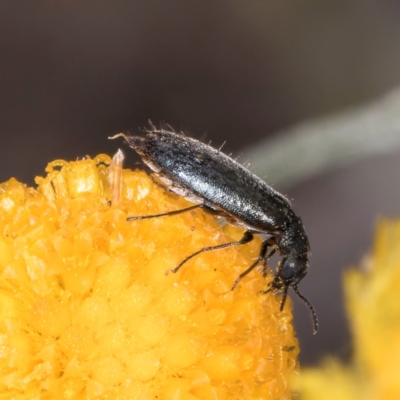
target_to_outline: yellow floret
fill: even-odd
[[[384,220],[379,223],[377,231],[375,244],[372,256],[364,262],[363,269],[354,269],[347,272],[345,276],[345,290],[347,307],[354,340],[354,356],[351,364],[346,366],[336,360],[327,360],[321,369],[311,369],[303,371],[299,380],[299,389],[304,400],[319,400],[323,392],[323,399],[364,400],[395,400],[400,399],[400,304],[399,300],[400,286],[400,221],[390,221]]]
[[[187,207],[189,202],[158,187],[142,172],[121,169],[121,154],[114,163],[106,155],[74,162],[56,161],[48,165],[46,177],[36,177],[37,189],[30,188],[12,178],[0,186],[0,399],[133,399],[148,400],[290,399],[290,377],[297,368],[298,345],[291,324],[291,304],[289,300],[283,312],[279,311],[280,299],[272,294],[262,295],[272,277],[263,278],[257,270],[245,277],[234,291],[229,290],[239,273],[246,269],[259,252],[259,239],[248,245],[202,254],[190,260],[176,275],[170,271],[186,256],[203,247],[238,240],[243,231],[228,225],[222,228],[214,217],[198,210],[169,217],[127,222],[127,217],[160,213]]]

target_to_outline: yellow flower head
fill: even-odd
[[[256,271],[245,277],[234,291],[230,290],[234,281],[258,254],[260,240],[244,246],[201,254],[191,260],[176,274],[170,272],[184,258],[202,247],[225,243],[240,238],[242,231],[229,225],[222,228],[215,218],[199,210],[168,217],[128,222],[126,217],[161,213],[188,207],[187,201],[158,187],[142,172],[120,169],[121,160],[112,162],[107,155],[75,162],[55,161],[47,167],[47,177],[36,178],[36,190],[12,179],[0,185],[0,399],[174,399],[178,400],[213,399],[290,399],[290,376],[297,366],[298,345],[291,324],[291,301],[279,312],[280,301],[272,294],[262,295],[272,277],[264,278]]]

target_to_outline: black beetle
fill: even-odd
[[[135,150],[157,178],[155,182],[164,188],[184,197],[196,204],[187,208],[155,215],[129,217],[128,220],[136,220],[174,215],[200,207],[211,213],[224,217],[229,223],[244,227],[246,230],[239,241],[203,248],[187,257],[171,271],[176,272],[190,259],[200,253],[244,244],[253,240],[254,234],[268,235],[262,243],[258,259],[239,275],[232,287],[233,290],[242,278],[255,268],[260,261],[269,259],[276,251],[282,258],[278,265],[276,275],[270,284],[270,288],[263,293],[282,290],[283,294],[280,310],[283,310],[289,286],[302,299],[311,311],[315,334],[318,329],[318,321],[316,313],[310,302],[300,294],[297,286],[307,273],[309,263],[310,247],[308,238],[301,220],[294,212],[288,199],[268,185],[262,180],[239,163],[219,150],[183,134],[156,128],[152,125],[144,136],[134,136],[119,134],[112,138],[122,136],[131,148]]]

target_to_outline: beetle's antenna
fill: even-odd
[[[318,320],[318,318],[315,310],[311,303],[299,292],[297,285],[295,286],[291,286],[294,288],[293,289],[298,296],[308,307],[312,315],[313,323],[313,334],[315,335],[317,333],[319,325]]]
[[[287,296],[287,294],[289,286],[285,286],[283,290],[283,294],[281,303],[280,308],[281,313],[283,311]]]

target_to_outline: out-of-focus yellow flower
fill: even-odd
[[[347,272],[345,276],[345,287],[347,307],[354,340],[354,358],[351,366],[343,366],[339,361],[328,360],[321,369],[311,369],[303,371],[299,380],[299,389],[304,400],[330,399],[359,400],[400,400],[400,260],[400,221],[381,220],[378,226],[374,249],[371,257],[365,261],[362,270],[354,269]]]
[[[229,290],[236,278],[258,254],[259,241],[243,246],[202,254],[189,261],[176,275],[170,272],[184,257],[205,246],[228,242],[240,238],[242,231],[229,225],[222,228],[213,217],[199,210],[168,217],[129,222],[127,216],[155,214],[188,206],[186,200],[166,192],[155,184],[143,173],[121,169],[120,161],[111,165],[110,157],[103,156],[70,163],[59,160],[48,165],[46,177],[36,179],[38,189],[30,188],[12,178],[0,186],[0,399],[171,399],[178,400],[213,399],[289,399],[291,391],[289,381],[297,366],[298,344],[293,332],[290,300],[281,313],[279,299],[272,294],[261,295],[271,277],[263,278],[257,271],[246,277],[234,291]]]

